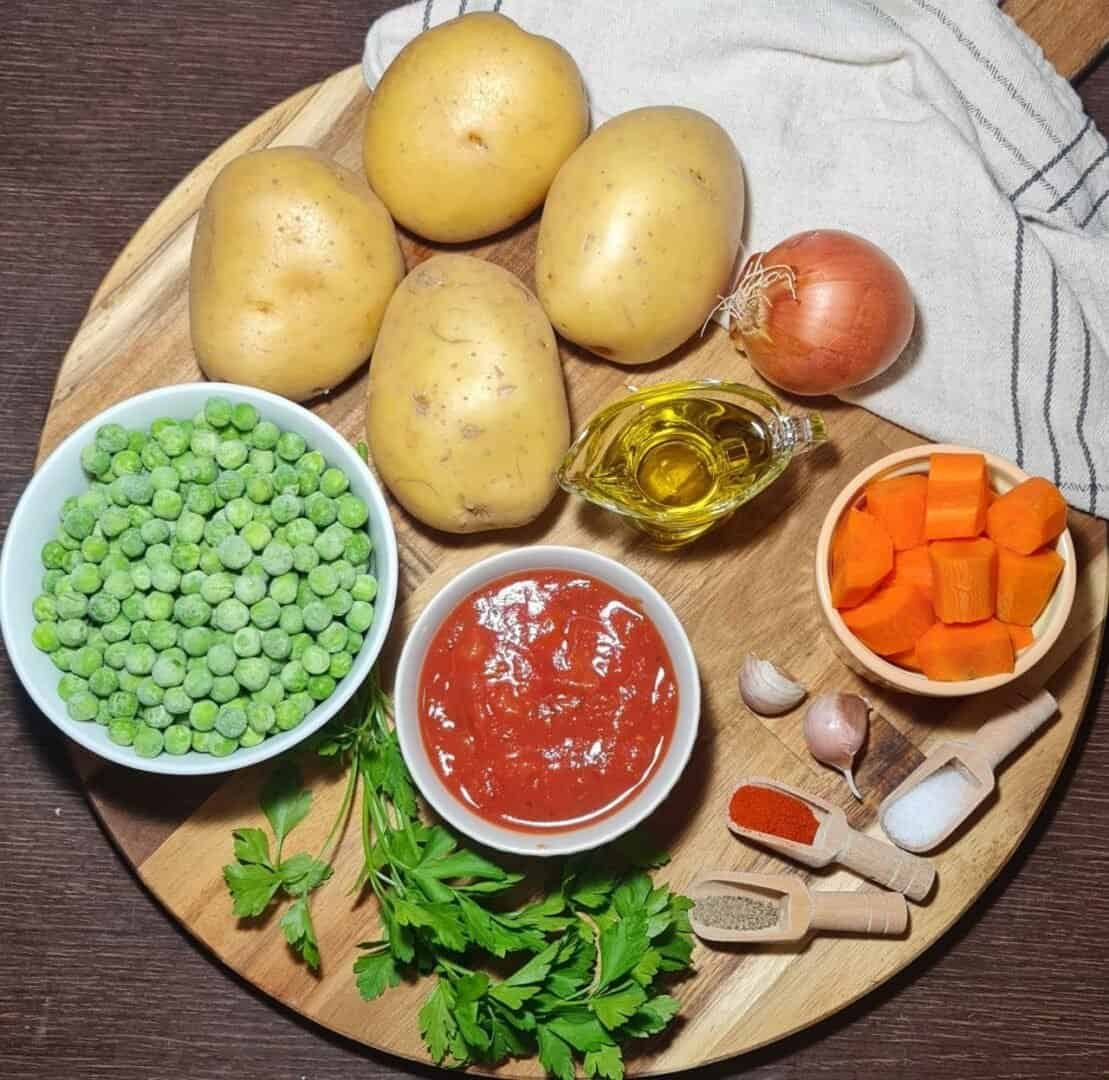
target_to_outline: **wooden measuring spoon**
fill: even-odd
[[[811,807],[820,825],[811,844],[804,844],[740,826],[727,814],[727,824],[733,833],[811,867],[820,868],[835,862],[870,880],[901,893],[916,901],[922,900],[931,891],[936,875],[935,869],[927,861],[903,851],[887,842],[864,834],[850,825],[843,810],[826,800],[770,778],[752,777],[741,781],[737,788],[751,785],[778,790],[802,801]]]
[[[692,884],[688,893],[695,900],[718,895],[737,894],[780,905],[777,925],[758,930],[736,930],[706,925],[698,918],[696,904],[689,913],[691,927],[698,936],[706,941],[726,943],[766,943],[799,941],[816,931],[894,936],[904,933],[908,920],[908,910],[904,895],[894,892],[821,892],[812,890],[796,875],[715,871],[702,874]]]
[[[1058,711],[1058,703],[1045,689],[1030,699],[1018,699],[1017,705],[1010,699],[1002,713],[987,721],[968,740],[946,741],[932,750],[927,757],[882,803],[879,809],[879,819],[890,840],[911,853],[928,851],[940,845],[973,814],[996,786],[995,771],[1002,761],[1020,746]],[[903,836],[904,824],[900,828],[895,805],[911,792],[918,790],[922,783],[945,768],[954,769],[960,779],[952,782],[955,802],[940,808],[934,828],[927,829],[921,824],[919,841]]]

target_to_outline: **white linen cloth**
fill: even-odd
[[[1045,60],[1040,49],[988,0],[637,0],[420,0],[375,21],[365,41],[364,73],[372,87],[397,52],[418,32],[469,10],[499,10],[526,29],[558,40],[578,62],[590,95],[594,123],[640,105],[679,104],[703,110],[729,130],[741,154],[748,191],[744,251],[761,251],[801,229],[840,228],[862,234],[885,249],[905,271],[917,304],[917,327],[906,353],[884,376],[842,396],[926,437],[988,448],[1059,484],[1072,506],[1109,515],[1109,150],[1072,89]]]

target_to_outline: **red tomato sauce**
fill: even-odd
[[[497,579],[466,597],[448,616],[432,640],[419,678],[420,731],[431,761],[446,787],[473,812],[499,825],[523,831],[560,831],[592,823],[617,809],[648,781],[665,755],[677,723],[678,691],[671,660],[658,630],[635,601],[590,575],[562,570],[524,571]]]

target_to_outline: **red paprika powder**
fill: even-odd
[[[780,790],[746,783],[737,789],[732,797],[729,808],[731,818],[738,826],[804,844],[811,844],[819,827],[819,821],[808,804]]]

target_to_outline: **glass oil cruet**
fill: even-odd
[[[624,517],[662,549],[673,549],[691,542],[730,517],[736,509],[765,489],[784,471],[794,457],[826,441],[826,426],[818,412],[800,416],[786,415],[773,395],[748,386],[717,380],[691,380],[660,383],[637,391],[597,412],[570,446],[557,475],[562,488]]]

